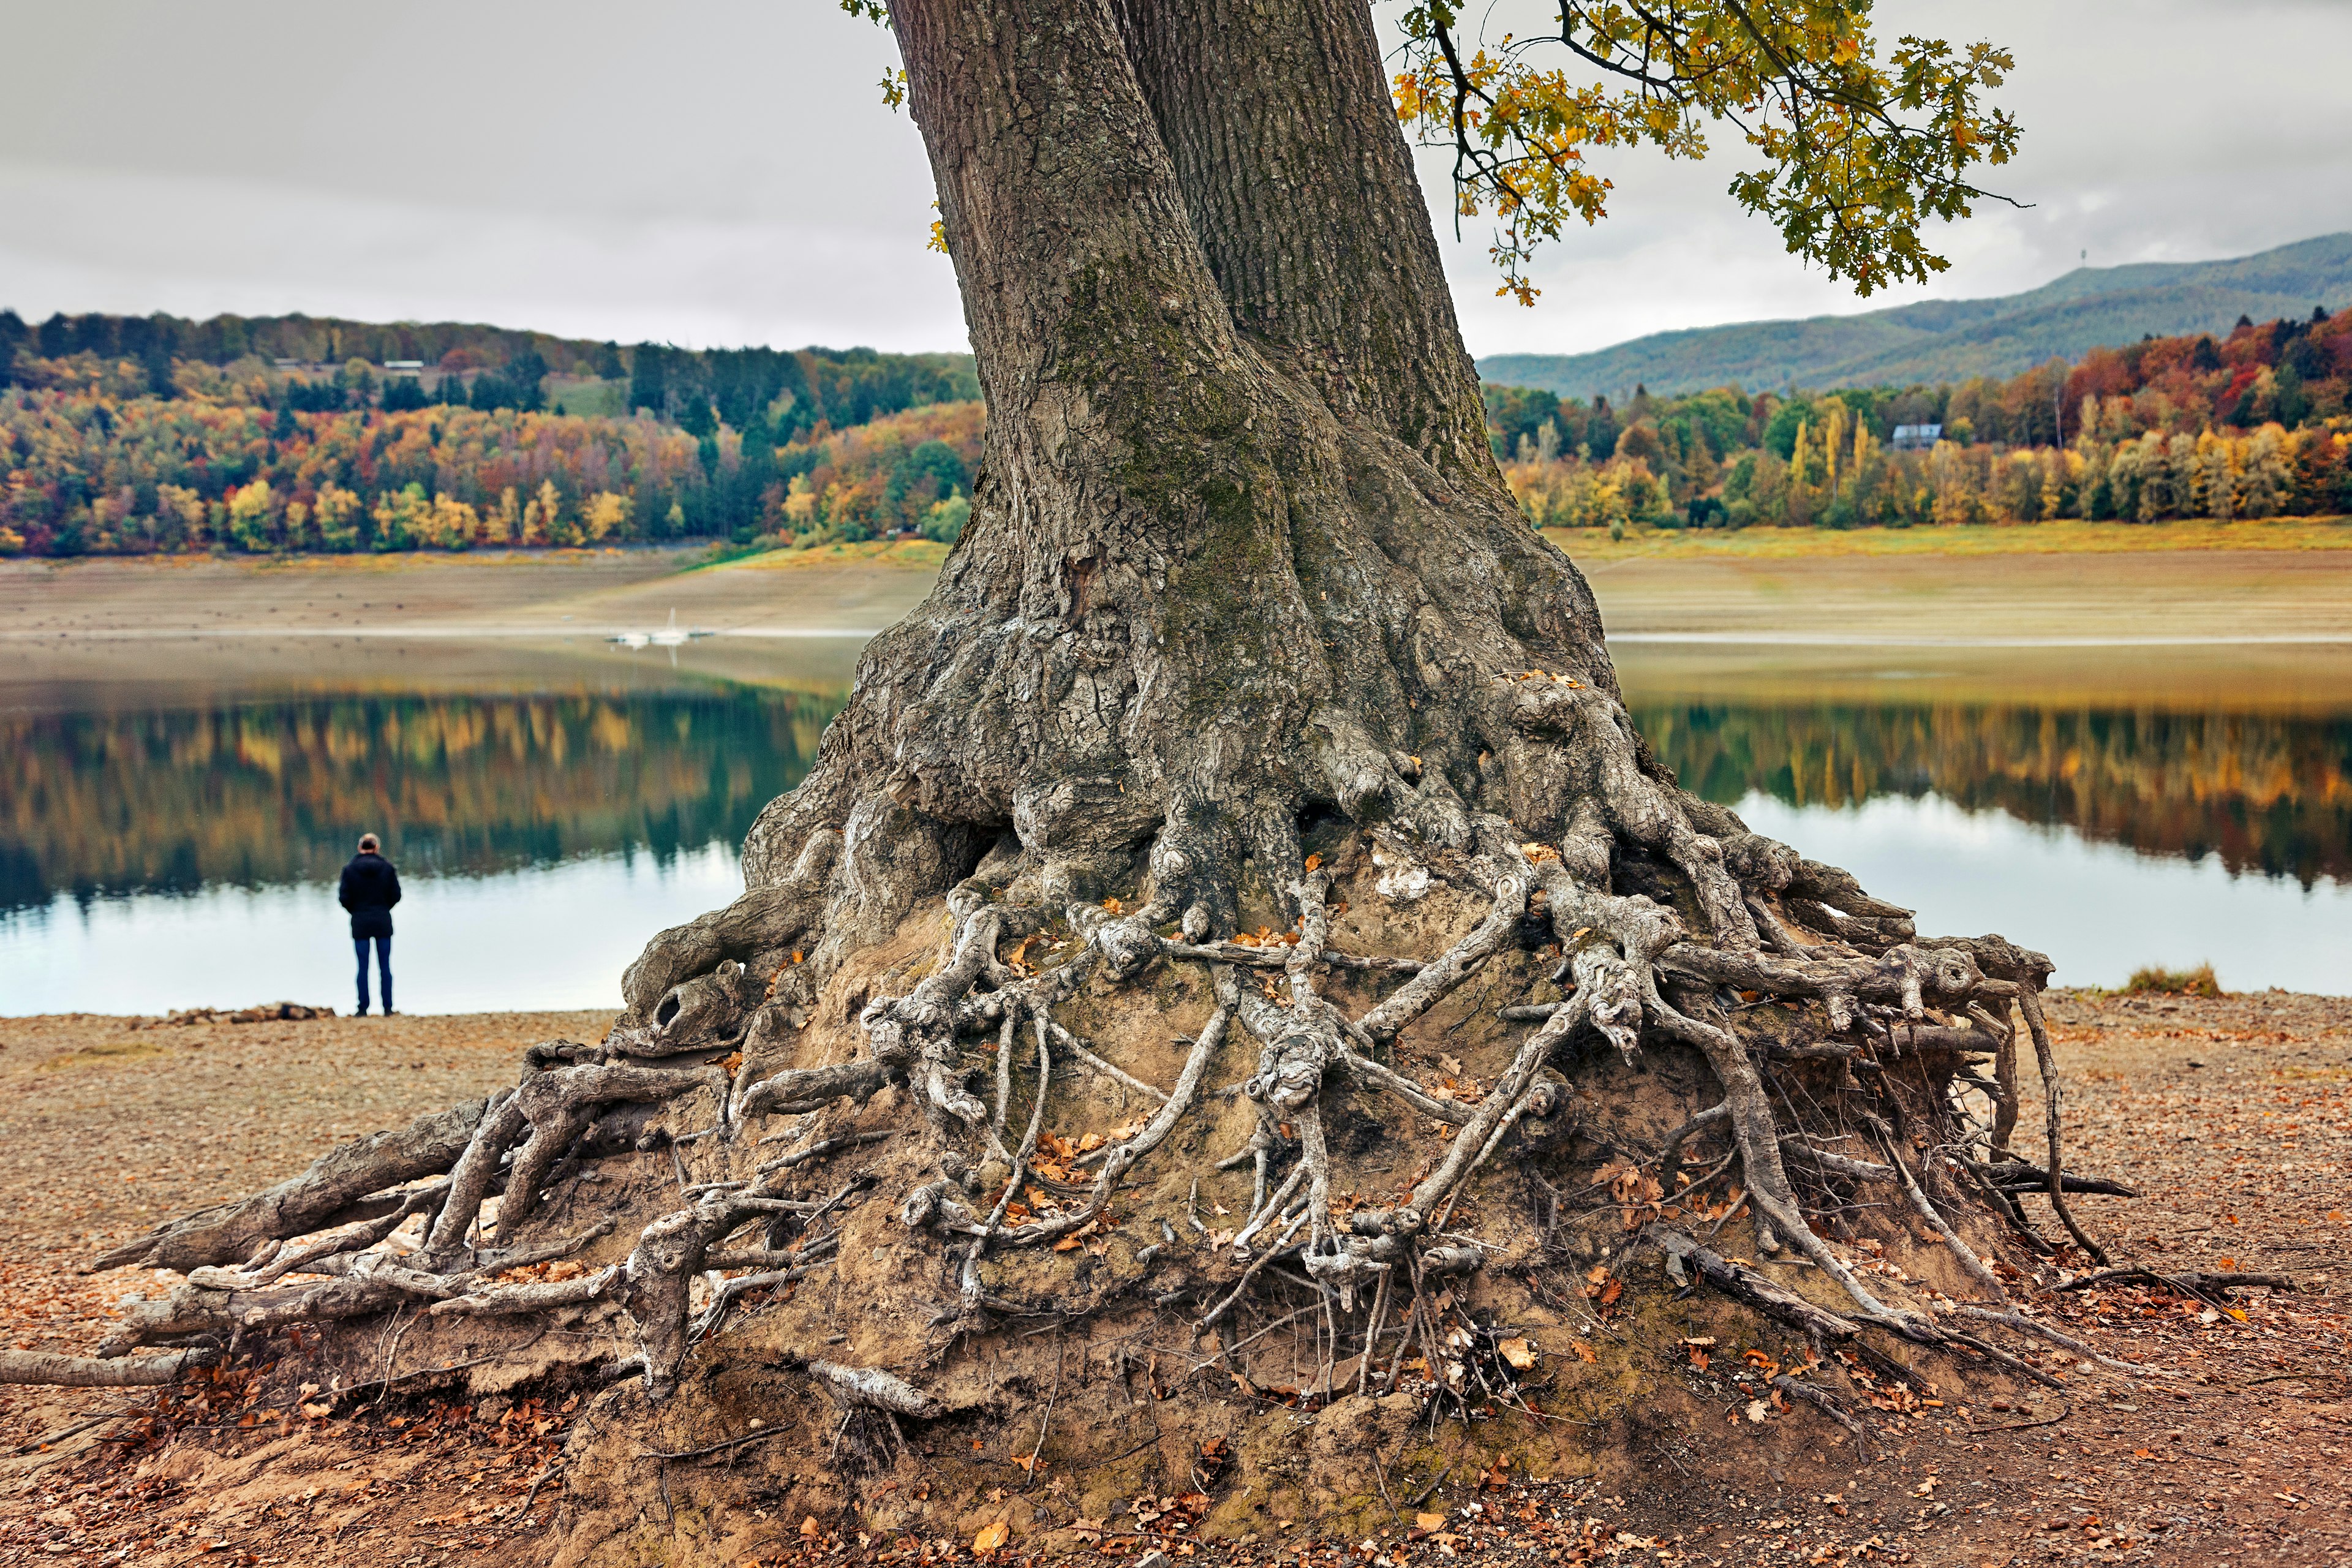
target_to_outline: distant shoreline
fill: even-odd
[[[1765,527],[1738,530],[1651,530],[1629,531],[1624,540],[1612,540],[1605,530],[1545,529],[1545,536],[1582,565],[1649,558],[1794,560],[1862,557],[1954,557],[2068,554],[2167,554],[2183,552],[2244,552],[2352,551],[2352,516],[2253,520],[2225,522],[2193,518],[2144,524],[2055,520],[2047,522],[1843,530]]]
[[[2067,522],[1984,528],[1832,532],[1807,530],[1552,535],[1586,573],[1612,641],[1626,650],[1718,647],[2077,650],[2150,648],[2341,664],[2352,637],[2352,520],[2136,525]],[[119,558],[0,563],[0,678],[155,676],[159,661],[261,658],[299,664],[325,646],[362,659],[405,645],[462,653],[464,645],[591,644],[668,625],[710,634],[694,646],[849,647],[903,619],[929,594],[945,548],[919,542],[877,542],[711,561],[698,552],[644,549],[268,558]]]

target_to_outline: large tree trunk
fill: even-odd
[[[765,811],[746,842],[741,900],[655,939],[624,979],[628,1013],[604,1043],[535,1047],[520,1088],[478,1109],[460,1153],[397,1168],[446,1179],[391,1195],[294,1182],[230,1227],[201,1215],[117,1253],[194,1269],[165,1302],[132,1303],[112,1350],[422,1307],[436,1325],[596,1311],[625,1315],[647,1394],[667,1399],[743,1295],[830,1273],[835,1296],[771,1299],[744,1356],[705,1355],[710,1377],[754,1365],[808,1378],[857,1419],[936,1418],[949,1392],[996,1399],[979,1370],[1044,1353],[1024,1335],[958,1369],[949,1352],[1013,1315],[1188,1312],[1225,1339],[1276,1278],[1322,1294],[1320,1393],[1399,1389],[1408,1343],[1428,1352],[1412,1387],[1465,1404],[1446,1345],[1493,1342],[1449,1279],[1497,1246],[1538,1272],[1569,1258],[1560,1194],[1648,1238],[1667,1264],[1807,1334],[1958,1346],[1922,1298],[1882,1300],[1831,1240],[1861,1208],[1821,1194],[1870,1183],[1933,1227],[1951,1289],[2000,1297],[1967,1179],[2007,1203],[2018,1007],[2053,1083],[2035,994],[2049,963],[1999,939],[1915,942],[1908,914],[1683,792],[1643,746],[1621,703],[1592,595],[1572,563],[1525,524],[1501,479],[1362,0],[903,0],[892,9],[990,407],[971,520],[924,605],[874,642],[807,782]],[[1792,1249],[1843,1292],[1833,1312],[1675,1231],[1736,1162],[1759,1256]],[[1450,1217],[1502,1156],[1564,1166],[1547,1219]],[[561,1281],[499,1278],[572,1249],[602,1269]],[[1086,1152],[1047,1129],[1049,1101],[1084,1126],[1126,1122]],[[1981,1118],[1955,1071],[1975,1054],[2000,1063]],[[583,1164],[634,1159],[635,1184],[582,1196]],[[828,1196],[793,1184],[850,1160],[869,1162]],[[808,1358],[839,1323],[865,1367]],[[2065,1202],[2053,1097],[2045,1171],[2053,1208]],[[1676,1210],[1684,1150],[1720,1150]],[[374,1248],[415,1215],[418,1249],[394,1263]],[[489,1359],[474,1342],[436,1342],[451,1366]],[[332,1214],[348,1230],[298,1241]]]
[[[835,942],[869,942],[916,899],[950,886],[1001,834],[1016,834],[1049,900],[1094,893],[1155,837],[1168,847],[1161,894],[1195,934],[1230,925],[1233,874],[1245,855],[1283,861],[1301,814],[1326,808],[1463,848],[1486,812],[1547,840],[1567,830],[1594,765],[1630,763],[1630,738],[1595,734],[1567,768],[1557,747],[1532,745],[1525,702],[1499,679],[1536,668],[1574,677],[1603,716],[1616,695],[1591,595],[1572,564],[1524,524],[1488,451],[1477,392],[1360,5],[1290,6],[903,5],[896,15],[992,415],[972,521],[929,602],[872,647],[813,778],[761,822],[745,851],[754,886],[776,882],[818,827],[841,830],[858,915],[827,926]],[[1663,817],[1634,836],[1666,847]]]

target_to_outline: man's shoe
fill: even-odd
[[[356,1017],[363,1017],[368,1016],[369,1008],[363,1005],[356,1009],[352,1016]]]

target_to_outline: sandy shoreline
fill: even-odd
[[[929,590],[940,553],[935,546],[765,558],[698,568],[698,552],[645,549],[471,555],[309,558],[287,563],[205,559],[0,562],[0,651],[58,641],[173,641],[264,637],[305,642],[595,637],[677,623],[729,637],[827,640],[867,637],[902,617]],[[1728,642],[1810,647],[2323,647],[2352,643],[2352,550],[2171,549],[2084,554],[1740,554],[1674,543],[1645,552],[1571,542],[1600,600],[1611,637],[1627,645]]]
[[[866,639],[913,610],[932,584],[940,547],[898,545],[697,566],[699,552],[645,550],[314,558],[279,563],[225,559],[0,563],[0,709],[33,710],[213,699],[218,692],[346,689],[390,683],[406,690],[513,690],[548,682],[612,689],[717,679],[845,695]],[[1747,553],[1682,539],[1650,552],[1572,539],[1601,607],[1613,658],[1630,693],[1730,699],[1850,691],[1856,700],[2033,701],[2333,713],[2352,710],[2352,550],[2170,550],[2072,554]],[[664,626],[674,609],[679,626],[715,632],[677,649],[626,649],[607,637]]]
[[[183,558],[0,563],[0,646],[67,635],[93,638],[227,637],[467,638],[604,635],[661,627],[675,609],[678,625],[735,635],[869,635],[898,618],[928,591],[934,566],[925,554],[907,565],[891,561],[805,557],[791,570],[762,570],[744,564],[696,569],[700,551],[631,550],[304,558],[285,562]]]

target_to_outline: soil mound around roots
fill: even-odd
[[[806,1390],[784,1380],[752,1410],[705,1411],[686,1436],[756,1440],[688,1459],[634,1458],[653,1488],[622,1531],[636,1554],[685,1562],[961,1562],[994,1523],[1022,1530],[999,1556],[1136,1562],[1160,1542],[1177,1562],[1360,1561],[1440,1562],[1656,1557],[1622,1534],[1692,1560],[2001,1562],[2016,1552],[2086,1561],[2210,1561],[2216,1552],[2312,1563],[2344,1546],[2340,1452],[2352,1423],[2340,1298],[2329,1294],[2331,1172],[2352,1153],[2352,1002],[2277,994],[2185,1000],[2056,993],[2052,1030],[2075,1072],[2067,1128],[2083,1161],[2147,1196],[2084,1196],[2088,1219],[2168,1276],[2274,1271],[2299,1288],[2228,1290],[2221,1306],[2147,1280],[2011,1289],[2060,1329],[2146,1368],[2130,1378],[2053,1345],[2026,1357],[2068,1386],[1993,1392],[2017,1380],[1923,1367],[1914,1408],[1895,1395],[1857,1409],[1864,1445],[1802,1404],[1750,1423],[1727,1371],[1760,1382],[1741,1351],[1780,1352],[1792,1340],[1700,1290],[1664,1299],[1672,1339],[1637,1350],[1622,1293],[1581,1336],[1529,1325],[1543,1423],[1510,1408],[1486,1422],[1396,1420],[1399,1394],[1315,1410],[1244,1395],[1188,1333],[1181,1312],[1135,1317],[1136,1372],[1114,1378],[1110,1340],[1043,1320],[1014,1324],[990,1347],[1032,1359],[1044,1395],[943,1424],[905,1423],[908,1448],[879,1467],[829,1479],[780,1438],[832,1440],[838,1419],[761,1438]],[[152,1391],[25,1387],[0,1394],[0,1561],[449,1563],[546,1563],[572,1539],[554,1522],[574,1468],[593,1447],[612,1447],[615,1393],[497,1394],[487,1364],[446,1370],[406,1340],[387,1344],[386,1382],[330,1402],[301,1392],[311,1353],[275,1335],[251,1363]],[[166,1211],[247,1191],[243,1169],[291,1171],[367,1114],[400,1117],[509,1083],[523,1042],[605,1027],[584,1015],[318,1022],[132,1033],[123,1019],[0,1020],[0,1078],[11,1089],[10,1230],[0,1237],[8,1338],[19,1351],[88,1352],[126,1277],[59,1272],[94,1225],[119,1237],[144,1204]],[[1369,1473],[1375,1525],[1349,1537],[1310,1515],[1270,1514],[1254,1541],[1202,1537],[1188,1493],[1227,1500],[1277,1459],[1310,1488],[1337,1462]],[[1099,1462],[1136,1445],[1132,1491],[1080,1508]],[[880,1533],[875,1513],[903,1495],[940,1505],[935,1531]],[[219,1134],[200,1146],[150,1138],[152,1112],[163,1102]],[[2065,1252],[2031,1262],[2046,1285],[2097,1275]],[[1223,1402],[1223,1426],[1187,1453],[1195,1409]],[[2274,1149],[2276,1171],[2250,1178],[2231,1150]],[[1287,1350],[1299,1319],[1239,1351]],[[1470,1281],[1476,1300],[1517,1278],[1488,1271]],[[697,1444],[646,1431],[638,1444],[672,1453]],[[1738,1218],[1716,1245],[1744,1257]],[[1100,1517],[1111,1554],[1077,1531]],[[667,1158],[630,1151],[607,1168]],[[754,1296],[738,1327],[771,1310]],[[383,1336],[383,1319],[345,1331]]]
[[[1991,1142],[2018,1110],[2018,1043],[2042,1031],[2035,986],[1986,973],[2017,952],[2001,942],[1847,948],[1838,994],[1779,994],[1707,973],[1712,949],[1659,952],[1676,1015],[1738,1027],[1805,1235],[1759,1205],[1717,1053],[1591,1017],[1601,987],[1547,916],[1539,854],[1517,898],[1474,865],[1338,825],[1305,843],[1306,882],[1242,888],[1241,935],[1203,945],[1168,937],[1117,971],[1103,934],[1130,911],[1117,895],[1048,919],[980,874],[814,981],[797,952],[720,962],[657,992],[598,1041],[532,1045],[520,1083],[337,1148],[278,1187],[162,1226],[106,1255],[160,1273],[127,1298],[97,1359],[11,1352],[16,1381],[133,1386],[144,1415],[108,1439],[159,1459],[230,1412],[275,1411],[281,1435],[359,1428],[506,1465],[506,1528],[551,1524],[553,1562],[740,1562],[770,1552],[1142,1554],[1292,1539],[1459,1545],[1465,1489],[1580,1552],[1624,1544],[1591,1510],[1604,1496],[1703,1510],[1730,1489],[1839,1489],[1904,1424],[2044,1407],[2076,1373],[2148,1377],[2061,1327],[2048,1290],[2091,1260],[2028,1225],[2021,1194],[2049,1201],[2049,1170]],[[950,984],[970,1015],[884,1074],[889,1024]],[[2260,1279],[2209,1268],[2137,1283],[2223,1303]],[[2073,1192],[2132,1190],[2068,1169]]]

